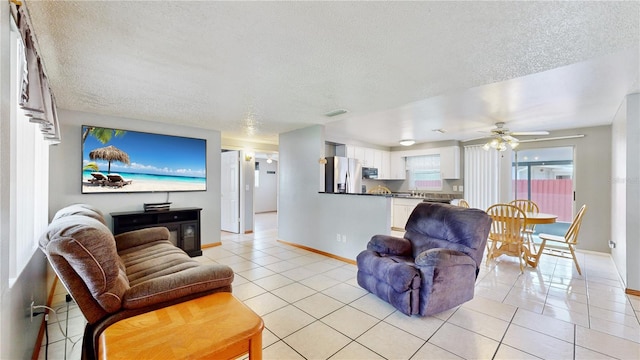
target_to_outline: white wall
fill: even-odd
[[[612,176],[611,193],[612,203],[611,220],[612,224],[611,233],[611,239],[616,243],[616,247],[611,252],[617,268],[627,289],[640,291],[640,229],[640,94],[636,93],[626,97],[614,119],[612,127]]]
[[[271,164],[267,163],[266,159],[258,159],[255,161],[259,163],[259,185],[254,192],[254,212],[257,213],[277,211],[277,206],[278,162],[273,160]],[[270,174],[269,172],[275,172]]]
[[[168,124],[94,114],[60,109],[58,113],[61,126],[62,143],[50,149],[50,217],[62,207],[75,203],[87,203],[98,207],[105,215],[107,223],[111,226],[110,212],[143,210],[143,203],[170,201],[172,207],[203,207],[201,217],[201,241],[203,245],[220,241],[220,132]],[[207,139],[207,192],[180,192],[101,194],[81,194],[81,125],[92,125],[110,127],[128,130],[149,132]]]
[[[612,201],[611,222],[612,226],[610,239],[616,242],[616,247],[611,250],[611,255],[625,285],[627,284],[627,260],[626,256],[627,252],[626,213],[627,203],[626,194],[626,184],[627,174],[626,170],[627,154],[627,100],[625,98],[614,119],[612,125],[612,173],[611,196]]]
[[[389,198],[363,195],[327,194],[319,194],[320,180],[323,175],[323,166],[317,162],[324,153],[324,128],[320,125],[311,127],[280,134],[279,177],[279,194],[278,239],[312,248],[349,259],[354,260],[359,252],[365,249],[368,241],[374,234],[390,234],[390,225],[391,204]],[[346,243],[336,241],[336,234],[346,235]]]

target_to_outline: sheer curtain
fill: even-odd
[[[498,152],[493,150],[487,151],[483,149],[482,145],[472,145],[464,147],[465,151],[464,160],[464,188],[465,198],[469,203],[471,207],[485,210],[490,206],[499,202],[500,176],[499,171],[500,157]]]
[[[9,155],[7,164],[3,164],[1,168],[6,177],[3,187],[8,185],[8,208],[3,209],[0,213],[3,223],[8,224],[9,244],[9,287],[13,284],[32,257],[37,248],[38,240],[48,225],[49,173],[49,145],[60,142],[59,128],[54,100],[50,91],[41,60],[37,54],[33,36],[28,25],[28,17],[22,5],[17,11],[13,11],[14,19],[18,19],[18,25],[11,23],[10,39],[11,53],[10,57],[12,86],[10,93],[10,118],[3,128],[8,130]],[[16,7],[12,3],[12,10]]]

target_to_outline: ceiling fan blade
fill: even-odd
[[[528,136],[545,135],[549,135],[549,131],[525,131],[523,132],[513,132],[509,133],[512,135],[521,136]]]

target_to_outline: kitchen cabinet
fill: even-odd
[[[379,178],[384,179],[390,179],[391,177],[391,173],[390,152],[388,151],[380,151],[380,162],[381,166],[377,169],[379,169],[378,175],[379,173]]]
[[[440,155],[440,170],[442,179],[460,179],[460,147],[456,146],[450,146],[448,147],[444,147],[439,149]]]
[[[401,198],[393,198],[392,213],[392,229],[401,231],[404,230],[405,226],[410,215],[414,209],[419,203],[423,202],[423,199]]]
[[[389,175],[386,179],[395,180],[402,180],[406,179],[406,158],[397,152],[390,152],[390,160]]]

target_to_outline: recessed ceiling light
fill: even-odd
[[[324,115],[328,117],[332,117],[336,116],[341,115],[348,112],[348,110],[344,109],[334,109],[336,110],[332,110],[324,114]]]
[[[404,146],[410,146],[416,143],[415,142],[415,141],[411,139],[404,139],[399,142],[399,143]]]

